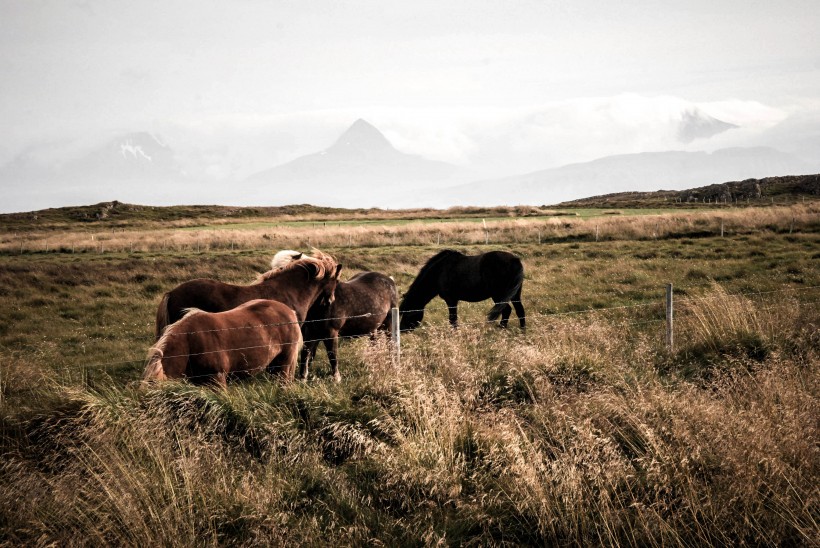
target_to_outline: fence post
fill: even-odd
[[[401,350],[400,345],[401,338],[400,331],[400,318],[398,308],[391,308],[391,334],[393,349],[393,363],[395,367],[399,367],[400,363]]]
[[[667,326],[666,333],[666,340],[667,346],[670,352],[674,349],[673,326],[673,287],[670,282],[666,287],[666,322]]]

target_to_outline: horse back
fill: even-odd
[[[356,336],[365,335],[378,329],[389,315],[390,309],[397,306],[398,294],[394,280],[385,274],[369,271],[356,274],[349,281],[337,283],[334,302],[328,306],[314,306],[308,316],[304,331],[306,340],[328,336],[333,329],[344,336]]]
[[[185,345],[190,355],[186,373],[193,378],[217,374],[255,374],[268,367],[273,361],[284,362],[292,366],[286,373],[291,375],[302,340],[296,313],[284,304],[277,301],[256,299],[242,304],[230,310],[212,313],[199,312],[186,316],[174,325],[174,331],[178,334],[179,346]]]
[[[245,294],[253,292],[253,286],[239,286],[209,279],[195,279],[179,285],[167,294],[167,298],[164,302],[167,308],[167,318],[170,324],[182,318],[186,309],[195,308],[207,312],[220,312],[229,310],[248,300],[253,297]]]

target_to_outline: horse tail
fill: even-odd
[[[496,320],[515,297],[520,294],[524,279],[524,270],[519,260],[517,263],[517,270],[514,279],[514,284],[508,294],[504,298],[504,299],[493,306],[487,316],[487,320],[491,322]]]
[[[156,316],[155,337],[157,341],[161,338],[166,327],[169,323],[169,309],[168,305],[170,297],[170,292],[164,295],[159,305]]]
[[[158,342],[149,350],[147,358],[147,364],[142,377],[142,382],[153,381],[159,381],[167,379],[164,370],[162,362],[166,340],[166,336],[162,336]]]

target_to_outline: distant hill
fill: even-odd
[[[183,170],[177,162],[174,151],[159,136],[146,132],[133,132],[117,136],[98,146],[62,161],[45,162],[23,155],[0,168],[0,179],[6,187],[4,199],[6,209],[25,209],[27,204],[34,203],[57,206],[87,201],[89,196],[109,196],[112,188],[127,201],[150,193],[161,197],[168,194],[171,188],[184,189],[190,185]],[[192,195],[188,192],[179,192],[179,196]]]
[[[590,197],[561,203],[560,207],[639,207],[668,206],[676,204],[685,205],[725,203],[769,204],[773,198],[779,203],[794,203],[806,197],[813,199],[820,199],[820,174],[807,175],[772,177],[727,182],[683,190],[664,190],[652,192],[623,192]]]
[[[330,148],[297,158],[287,163],[259,172],[248,177],[242,186],[259,196],[260,201],[271,203],[290,203],[294,202],[349,207],[391,203],[390,197],[407,187],[429,186],[445,181],[456,172],[456,166],[397,151],[379,130],[364,120],[360,118],[346,130]]]
[[[721,149],[711,153],[674,151],[618,155],[510,177],[482,181],[438,190],[433,193],[416,193],[414,205],[445,207],[451,205],[482,205],[553,204],[611,192],[652,191],[664,188],[677,189],[690,188],[705,182],[740,180],[755,177],[816,172],[820,167],[810,165],[800,159],[772,148],[757,147]]]
[[[61,225],[79,223],[90,223],[114,225],[136,225],[147,222],[166,222],[186,220],[197,221],[233,220],[279,217],[296,217],[338,215],[355,215],[372,213],[377,210],[319,207],[305,204],[270,207],[243,207],[212,205],[155,206],[126,203],[115,200],[88,205],[53,208],[27,212],[0,214],[0,227],[11,229],[36,227],[41,229],[46,228],[57,228]]]
[[[409,220],[425,218],[431,219],[477,218],[505,216],[510,218],[550,215],[554,211],[530,207],[450,208],[445,210],[427,209],[390,210],[375,208],[336,208],[300,204],[281,206],[263,206],[243,207],[214,205],[148,206],[121,202],[117,200],[89,205],[53,208],[27,212],[0,214],[0,231],[53,230],[64,230],[66,225],[91,224],[95,226],[122,227],[142,226],[152,223],[165,223],[179,221],[188,226],[207,223],[232,222],[245,222],[257,219],[275,220],[279,222],[296,221],[344,221],[354,219],[366,219],[373,221],[384,219],[400,219]]]

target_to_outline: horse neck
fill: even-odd
[[[279,274],[262,282],[262,292],[265,298],[279,301],[291,307],[296,313],[300,322],[305,320],[308,310],[315,300],[323,286],[323,280],[317,280],[301,269],[294,269]],[[305,284],[306,277],[308,281]]]
[[[402,309],[407,310],[411,310],[424,308],[438,293],[438,288],[436,282],[441,270],[441,265],[434,265],[431,267],[421,272],[408,289],[402,300]]]

